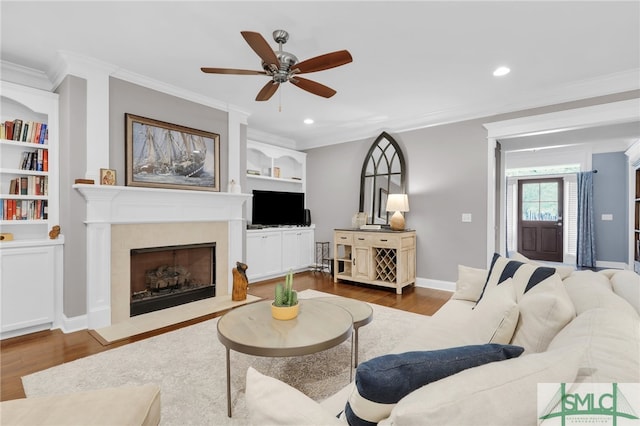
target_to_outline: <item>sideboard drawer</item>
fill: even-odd
[[[399,236],[391,235],[376,235],[371,238],[371,247],[392,248],[396,248],[400,247],[401,242],[401,238]]]
[[[347,232],[335,232],[334,239],[335,237],[335,243],[338,244],[352,245],[353,243],[353,233]]]

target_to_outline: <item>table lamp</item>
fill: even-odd
[[[402,213],[409,211],[409,207],[408,198],[407,194],[389,194],[387,200],[386,211],[390,212],[393,211],[394,213],[390,220],[390,228],[393,230],[400,231],[404,230],[405,226],[405,220]]]

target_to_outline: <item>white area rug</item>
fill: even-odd
[[[349,382],[351,345],[350,339],[334,348],[316,354],[298,357],[270,358],[251,356],[231,351],[231,361],[233,418],[227,418],[225,347],[218,341],[216,329],[217,318],[55,367],[22,378],[27,397],[55,394],[133,384],[156,383],[161,387],[161,425],[240,425],[248,423],[244,397],[246,370],[251,365],[259,371],[288,383],[316,400],[322,400],[346,386]],[[407,334],[427,321],[429,317],[372,304],[374,321],[359,329],[360,362],[387,353]],[[308,298],[331,295],[311,290],[300,291],[300,298]]]

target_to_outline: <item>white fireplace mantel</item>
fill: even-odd
[[[243,232],[244,228],[243,207],[245,202],[250,199],[252,195],[231,193],[116,186],[77,184],[73,186],[86,200],[86,217],[84,222],[87,226],[87,328],[94,329],[111,325],[111,224],[135,224],[191,222],[226,222],[228,226],[228,257],[229,261],[243,258]],[[236,263],[228,266],[227,288],[231,291],[232,281],[231,272]]]

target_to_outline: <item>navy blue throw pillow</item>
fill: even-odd
[[[345,416],[350,426],[374,425],[389,415],[394,405],[402,398],[413,391],[425,385],[467,369],[488,363],[518,357],[525,349],[515,345],[485,344],[483,345],[473,345],[430,351],[416,351],[397,354],[390,354],[374,358],[361,364],[357,367],[354,390],[345,406]]]

